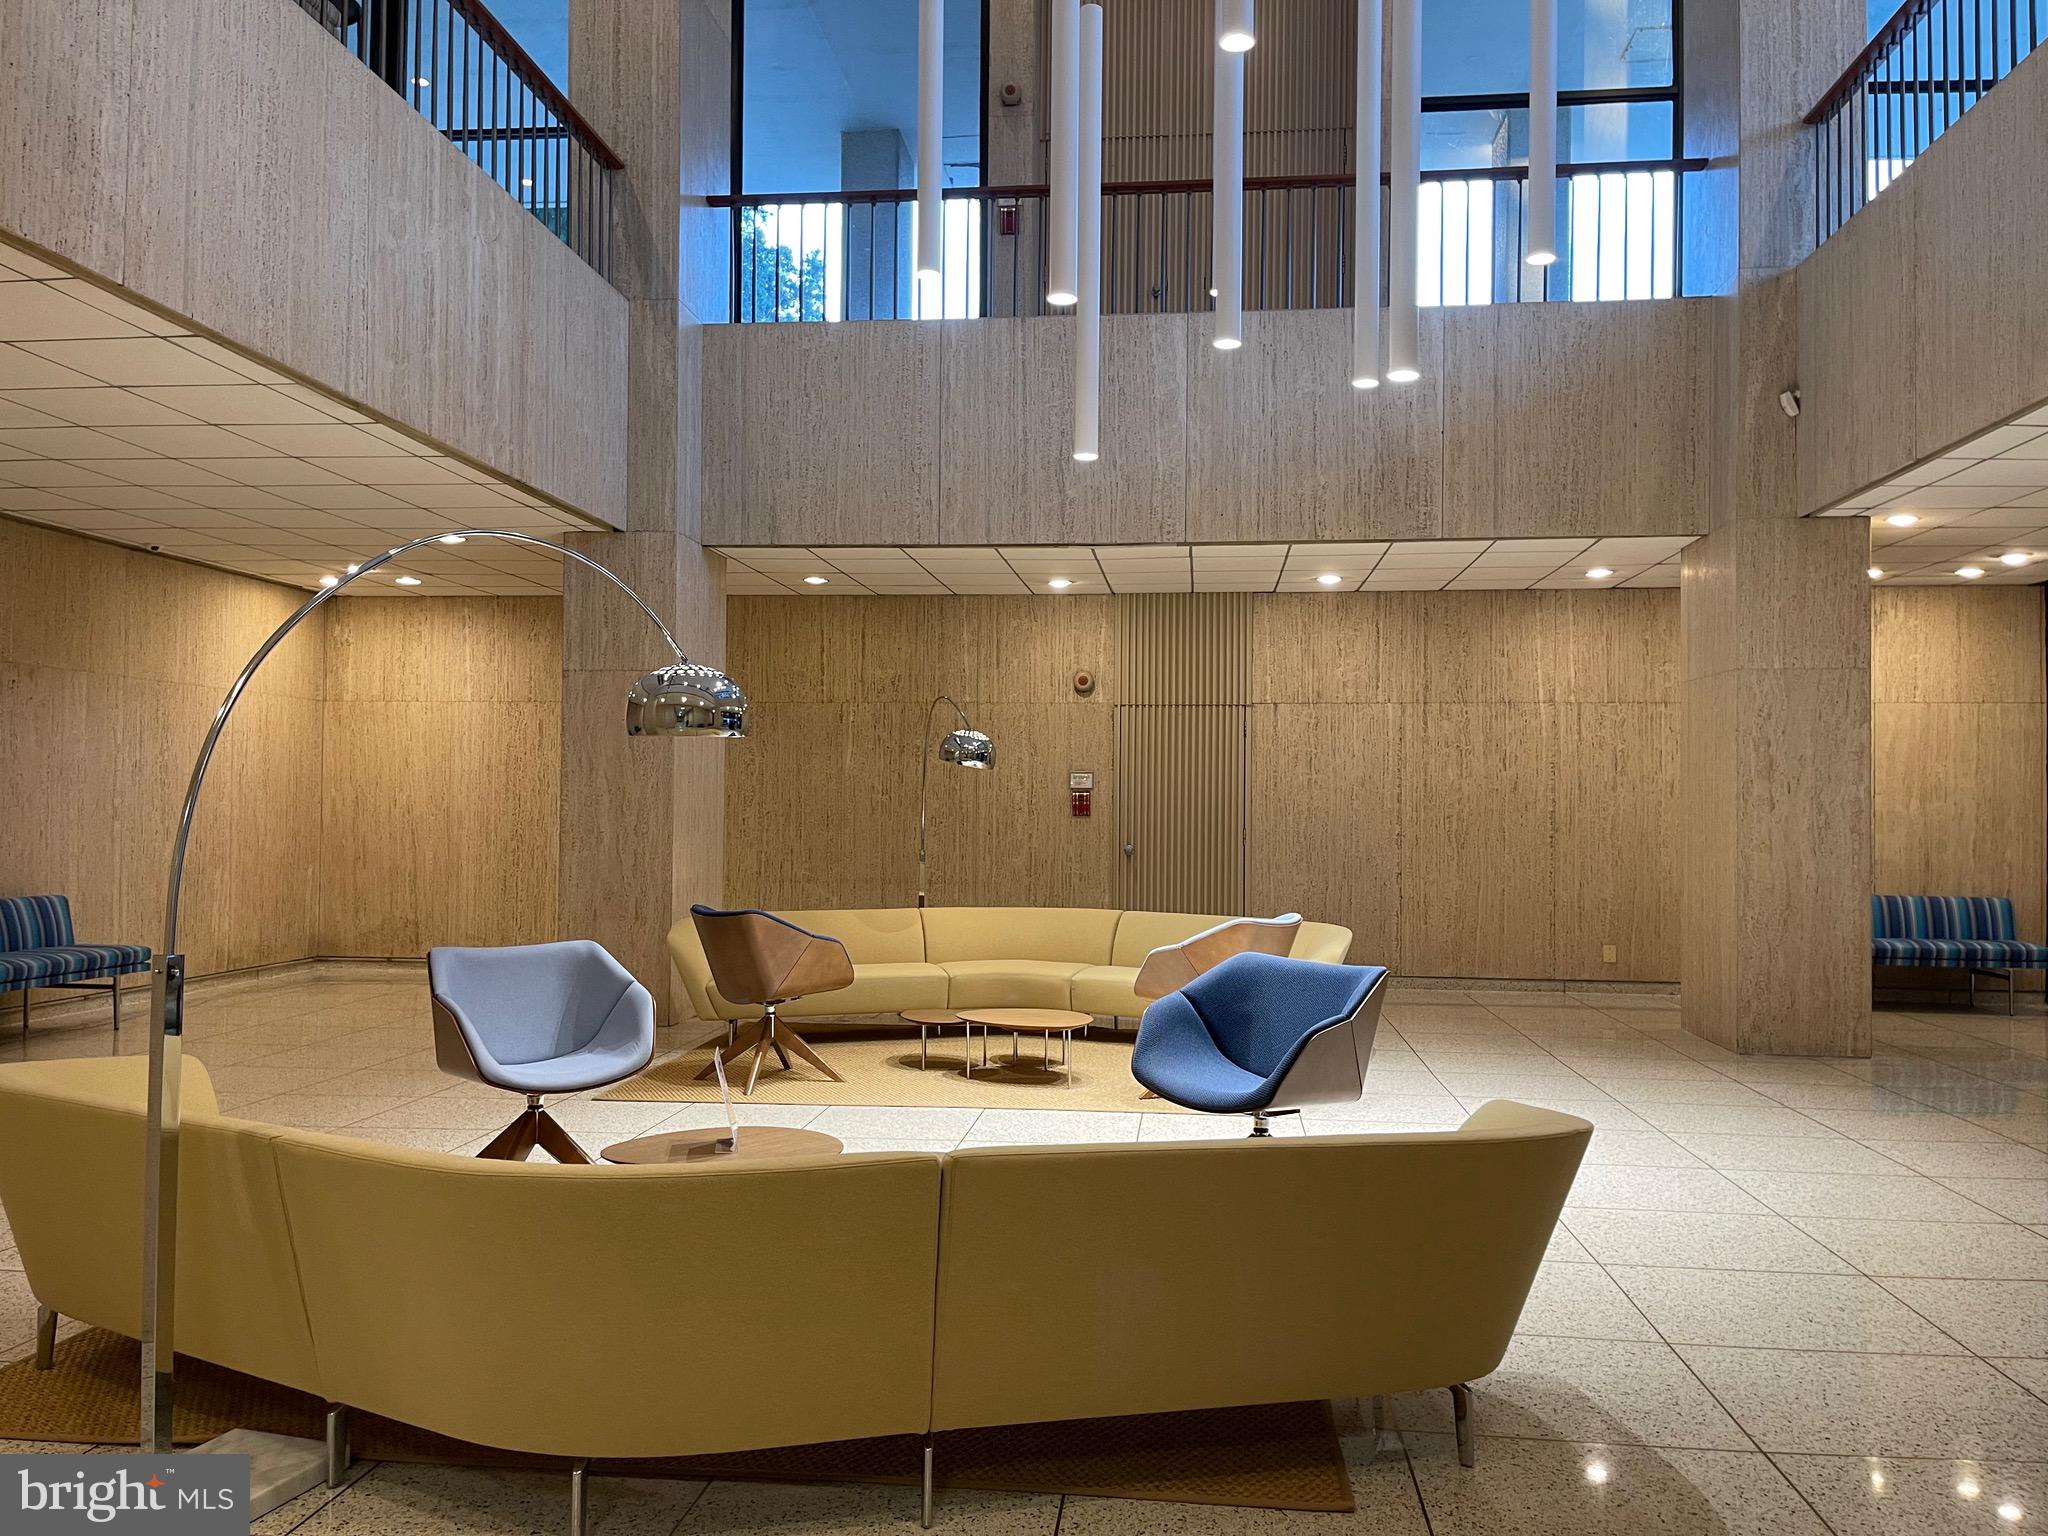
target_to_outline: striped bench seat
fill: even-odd
[[[2007,898],[1910,895],[1878,895],[1872,897],[1873,961],[1878,964],[1961,967],[1970,971],[1973,1000],[1976,974],[2003,975],[2008,983],[2009,1012],[2013,1006],[2011,973],[2018,969],[2048,969],[2048,946],[2024,941],[2017,936],[2014,904]]]
[[[117,977],[149,971],[153,952],[146,946],[126,944],[77,945],[68,898],[60,895],[0,898],[0,992],[23,991],[23,1030],[29,1025],[31,991],[35,988],[109,990],[113,995],[115,1028],[119,1026],[120,991]]]

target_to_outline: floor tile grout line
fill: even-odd
[[[1843,1531],[1827,1519],[1821,1510],[1777,1460],[1777,1454],[1760,1448],[1759,1452],[1797,1499],[1808,1508],[1822,1529],[1838,1536],[1854,1536],[1853,1532]]]

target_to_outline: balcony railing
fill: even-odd
[[[1816,242],[1824,241],[1889,184],[1964,113],[2048,37],[2048,0],[1906,0],[1804,120],[1812,127],[1816,170]]]
[[[496,18],[477,0],[293,0],[486,172],[491,178],[608,280],[612,271],[612,175],[624,164]]]
[[[916,209],[909,189],[714,198],[734,210],[733,314],[742,322],[1037,315],[1046,311],[1047,188],[1022,186],[947,188],[941,278],[935,286],[912,281]],[[1682,293],[1682,174],[1704,162],[1662,160],[1563,165],[1558,186],[1561,258],[1548,269],[1527,266],[1526,251],[1526,168],[1515,167],[1425,172],[1418,210],[1418,282],[1423,305],[1664,298]],[[1245,306],[1249,309],[1326,308],[1353,302],[1353,179],[1339,175],[1248,180],[1245,195]],[[1188,313],[1210,308],[1210,182],[1119,183],[1105,187],[1102,217],[1104,313]],[[1384,297],[1386,268],[1383,245],[1377,274]]]

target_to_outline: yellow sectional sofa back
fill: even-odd
[[[41,1305],[93,1325],[139,1337],[142,1245],[141,1175],[146,1127],[147,1061],[136,1056],[16,1065],[0,1071],[0,1193],[31,1288]],[[182,1069],[178,1249],[173,1340],[176,1351],[315,1393],[319,1379],[308,1318],[302,1303],[273,1148],[284,1132],[272,1126],[221,1118],[204,1065],[188,1057]]]
[[[1188,1144],[963,1150],[948,1156],[942,1220],[933,1409],[934,1430],[1401,1391],[1472,1381],[1499,1365],[1592,1130],[1584,1120],[1498,1100],[1479,1109],[1459,1132]],[[1045,1317],[1051,1307],[1057,1328],[990,1327],[990,1318]]]
[[[800,927],[839,939],[855,964],[924,962],[928,959],[926,934],[919,909],[913,907],[897,909],[833,909],[784,911],[777,914]]]
[[[477,1442],[530,1453],[596,1457],[665,1456],[925,1431],[927,1425],[941,1162],[935,1154],[883,1153],[695,1168],[571,1167],[458,1158],[299,1133],[280,1143],[279,1156],[324,1385],[334,1400]],[[759,1326],[733,1326],[734,1315],[763,1320]]]
[[[807,929],[841,939],[856,967],[852,987],[787,1003],[778,1011],[790,1018],[896,1012],[908,1009],[986,1006],[1062,1007],[1104,1016],[1137,1017],[1146,1005],[1133,991],[1137,970],[1152,948],[1180,941],[1227,920],[1228,916],[1077,908],[985,907],[909,907],[897,909],[805,909],[777,913]],[[667,943],[697,1019],[707,1023],[757,1016],[758,1008],[728,1002],[718,994],[692,920],[686,915],[671,928]],[[1303,922],[1291,950],[1293,957],[1341,963],[1348,957],[1351,930],[1329,923]]]
[[[1476,1379],[1499,1363],[1592,1128],[1577,1118],[1506,1102],[1485,1105],[1457,1133],[845,1156],[703,1167],[572,1167],[467,1159],[219,1118],[199,1063],[186,1061],[177,1349],[445,1435],[526,1453],[605,1459],[708,1453],[952,1428],[1401,1391]],[[133,1336],[139,1287],[139,1183],[146,1062],[125,1058],[0,1067],[0,1188],[33,1293],[46,1307]],[[730,1327],[733,1305],[773,1326]],[[1051,1317],[1058,1326],[1015,1328],[1006,1319]]]
[[[1007,907],[930,907],[923,910],[927,961],[935,963],[1014,960],[1069,963],[1077,967],[1108,963],[1119,912],[1107,909]]]

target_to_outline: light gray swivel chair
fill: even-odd
[[[486,948],[436,947],[428,956],[438,1064],[444,1072],[526,1095],[526,1109],[477,1155],[521,1161],[537,1146],[561,1163],[589,1163],[593,1160],[543,1107],[543,1095],[575,1092],[616,1083],[647,1067],[656,1042],[653,998],[614,957],[594,941],[576,941]]]

